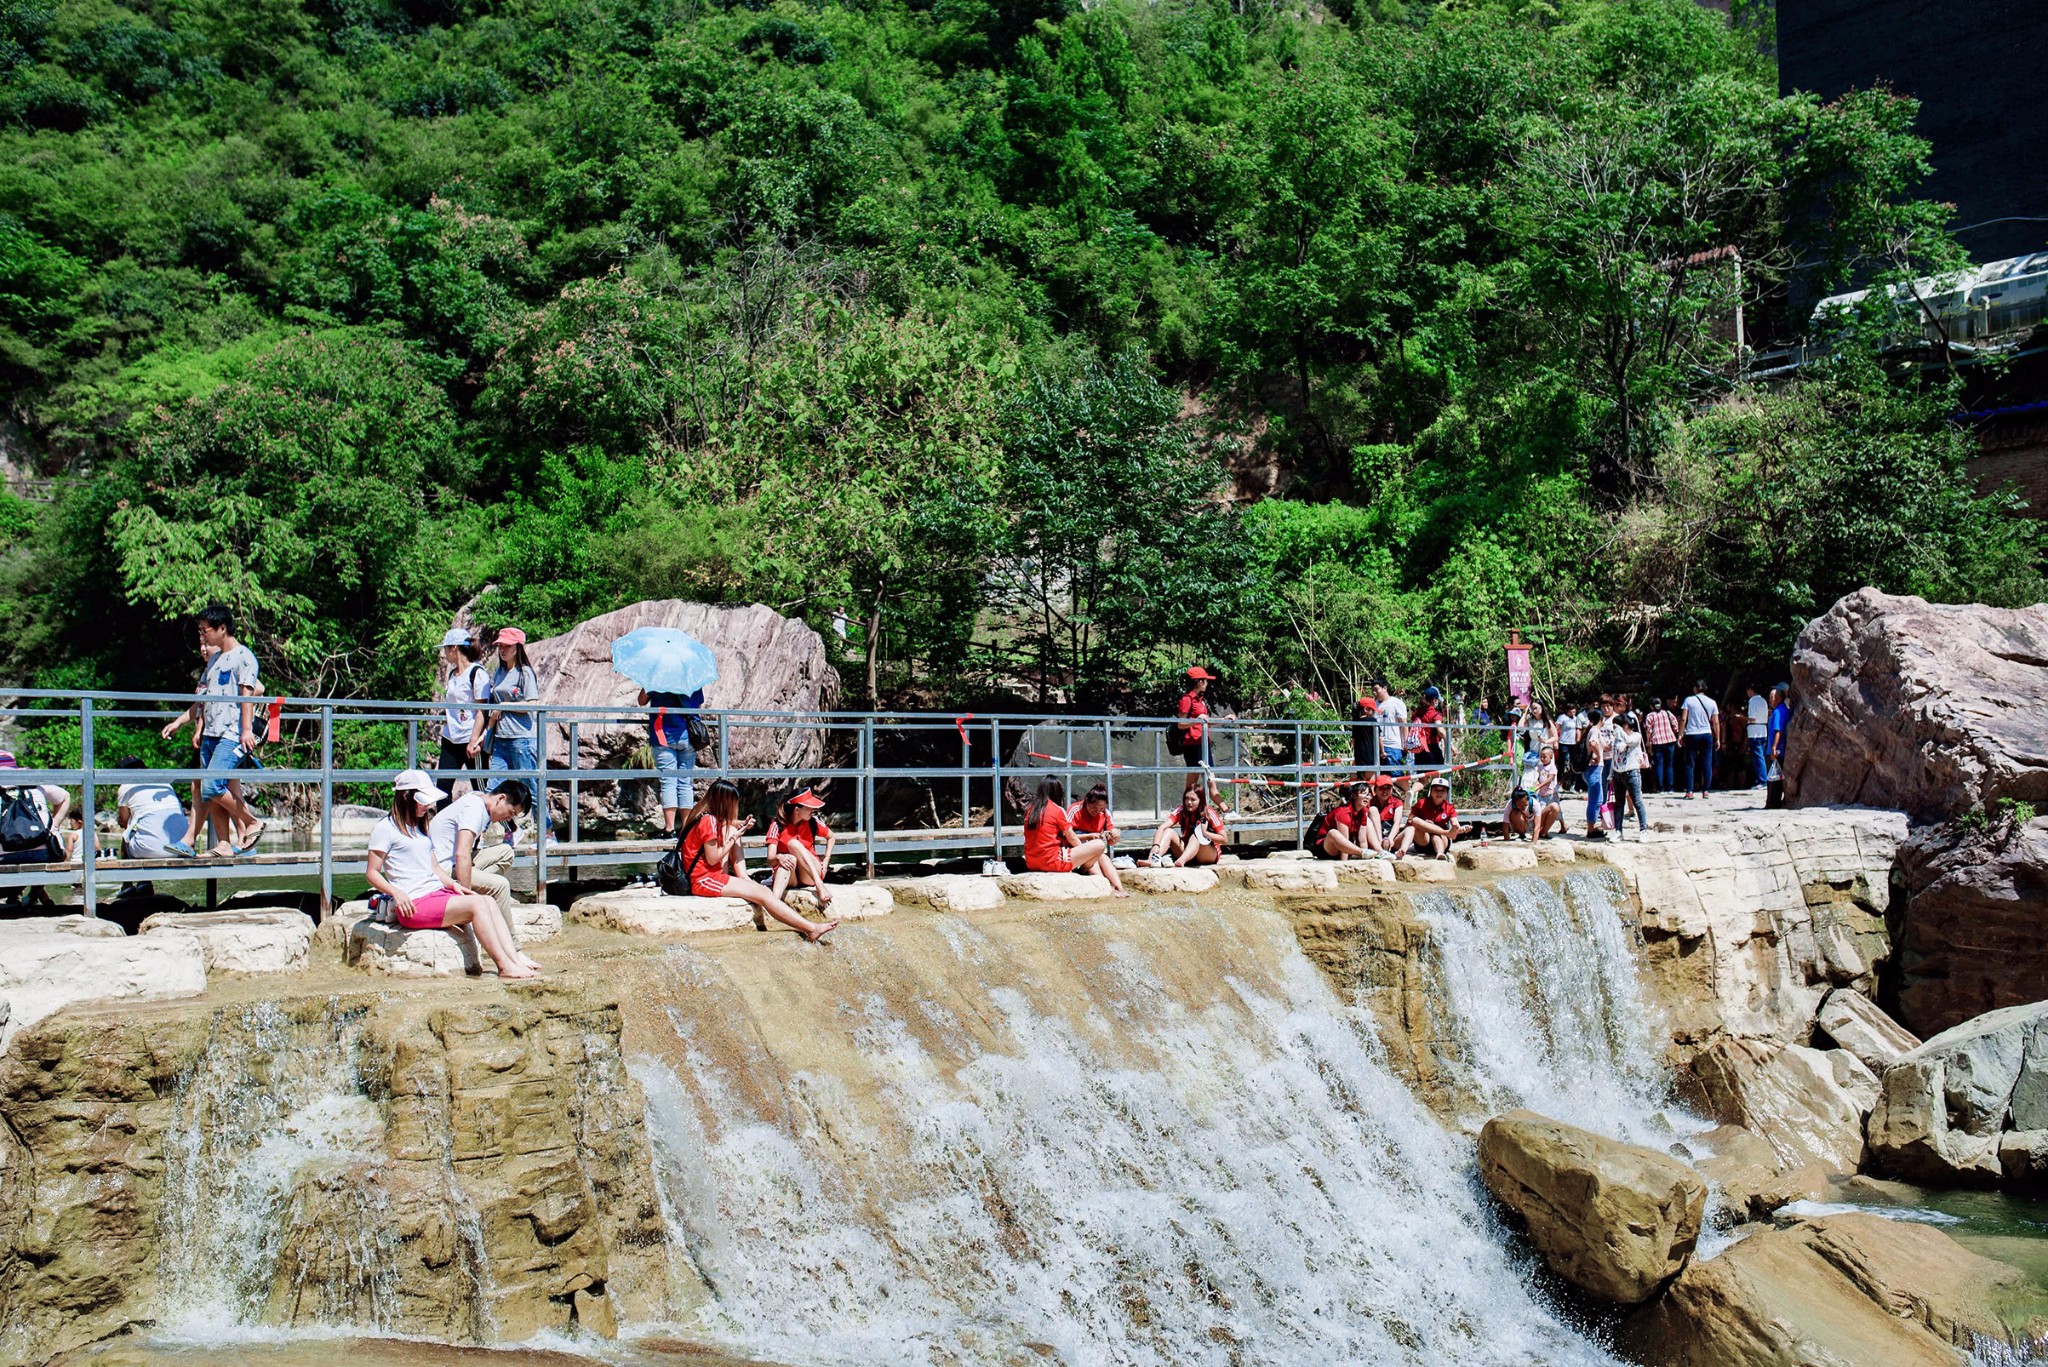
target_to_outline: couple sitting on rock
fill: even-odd
[[[470,792],[436,814],[435,807],[449,797],[425,771],[414,769],[396,775],[391,810],[374,825],[368,844],[367,882],[388,904],[398,924],[408,929],[456,929],[468,923],[504,980],[536,977],[541,967],[520,951],[509,917],[509,881],[479,869],[477,843],[490,823],[515,821],[530,806],[526,788],[512,780],[488,795]]]

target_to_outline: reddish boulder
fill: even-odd
[[[1915,821],[1937,821],[2008,798],[2048,804],[2048,604],[2021,609],[1936,604],[1866,588],[1843,598],[1803,630],[1794,649],[1791,679],[1800,702],[1787,741],[1786,795],[1793,805],[1859,804],[1901,810]]]
[[[1895,897],[1889,913],[1894,927],[1897,1019],[1924,1039],[1992,1010],[2048,999],[2048,938],[2042,935],[2042,909],[2048,906],[2048,817],[2023,823],[2008,819],[1968,831],[1955,823],[1922,829],[1897,849],[1904,895]]]

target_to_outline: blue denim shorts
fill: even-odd
[[[200,767],[212,771],[235,771],[241,767],[245,753],[238,737],[203,736],[200,745]],[[227,792],[228,778],[218,778],[208,778],[202,781],[201,800],[216,800]]]

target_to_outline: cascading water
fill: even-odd
[[[1047,1352],[1069,1363],[1588,1363],[1609,1361],[1532,1293],[1473,1179],[1470,1143],[1444,1130],[1379,1061],[1367,1017],[1341,1004],[1278,916],[1183,908],[975,923],[931,916],[882,936],[844,936],[828,967],[816,957],[789,983],[735,981],[752,964],[686,947],[670,954],[671,1047],[636,1061],[672,1236],[715,1293],[712,1326],[746,1349],[793,1361],[1008,1362]]]
[[[1419,917],[1430,929],[1427,945],[1439,1012],[1437,1054],[1456,1091],[1469,1099],[1475,1120],[1520,1106],[1616,1138],[1660,1148],[1708,1127],[1670,1102],[1671,1074],[1659,1057],[1660,1020],[1644,997],[1626,923],[1627,894],[1616,872],[1602,870],[1557,878],[1507,877],[1489,886],[1419,893],[1414,900]]]

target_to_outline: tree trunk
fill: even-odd
[[[877,685],[878,663],[880,644],[882,605],[882,595],[879,589],[868,618],[865,667],[866,695],[871,708],[878,706]]]

